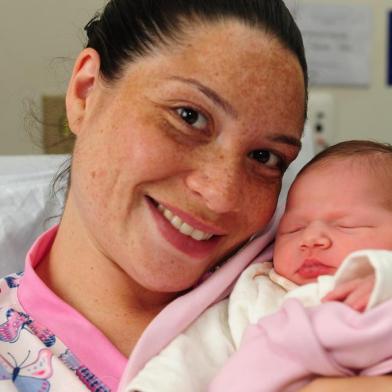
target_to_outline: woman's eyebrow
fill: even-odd
[[[284,134],[279,134],[275,135],[272,135],[265,137],[271,141],[285,144],[296,147],[296,148],[301,149],[302,145],[301,141],[298,139],[292,136]]]
[[[201,92],[216,104],[221,107],[224,111],[234,118],[238,118],[238,115],[233,106],[226,100],[222,97],[215,91],[196,80],[192,78],[187,78],[176,76],[172,76],[169,80],[174,80],[193,85]]]

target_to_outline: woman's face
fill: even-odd
[[[94,56],[84,55],[73,77],[70,90],[84,99],[82,114],[73,122],[77,140],[73,161],[72,184],[66,210],[74,214],[75,229],[88,239],[85,246],[93,246],[106,258],[115,262],[138,284],[152,291],[175,292],[188,288],[197,281],[204,272],[237,247],[256,231],[267,224],[273,214],[281,184],[282,171],[297,156],[304,118],[304,85],[302,72],[297,59],[276,40],[259,31],[235,22],[192,28],[182,43],[160,49],[128,66],[120,80],[109,87],[98,80],[78,80],[78,75],[94,69]],[[70,91],[67,98],[69,108],[75,99]]]

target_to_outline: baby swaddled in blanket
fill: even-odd
[[[392,301],[388,301],[392,296],[392,148],[387,145],[364,141],[349,141],[333,146],[318,155],[301,170],[290,190],[284,215],[279,225],[274,252],[273,262],[257,263],[257,260],[243,272],[229,298],[211,307],[191,326],[175,339],[157,356],[151,360],[126,389],[127,391],[156,392],[175,391],[252,392],[297,391],[317,376],[379,375],[392,372]]]

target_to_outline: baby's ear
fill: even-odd
[[[80,131],[83,120],[89,108],[88,102],[94,87],[97,85],[100,73],[100,58],[98,53],[94,49],[86,48],[79,55],[75,63],[72,75],[68,87],[66,97],[66,107],[69,127],[73,133],[77,135]]]

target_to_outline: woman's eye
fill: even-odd
[[[253,159],[262,164],[268,167],[273,168],[278,168],[282,170],[283,171],[286,169],[283,161],[279,156],[272,152],[267,150],[255,150],[257,151],[252,151],[249,155],[251,159]]]
[[[180,118],[188,124],[198,129],[205,129],[208,123],[208,121],[205,116],[201,114],[201,113],[194,109],[186,107],[180,107],[182,108],[177,108],[176,111]]]

